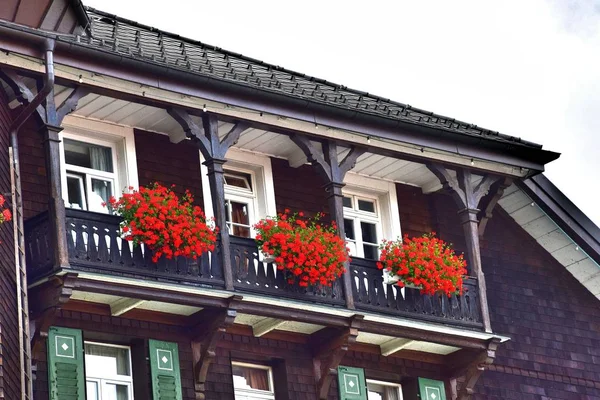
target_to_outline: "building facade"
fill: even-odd
[[[0,165],[0,191],[9,195],[15,221],[0,225],[0,310],[0,398],[13,399],[336,399],[600,399],[598,309],[600,236],[597,228],[542,175],[545,165],[559,156],[535,144],[270,65],[85,7],[78,1],[52,0],[33,6],[17,0],[0,13]],[[215,249],[196,260],[182,258],[152,260],[152,252],[143,246],[132,246],[121,237],[119,216],[110,215],[103,203],[128,191],[157,181],[181,193],[187,189],[220,229]],[[287,283],[274,264],[262,257],[254,239],[256,221],[288,210],[335,220],[353,256],[345,274],[332,287],[303,287]],[[376,264],[379,242],[404,235],[419,236],[433,231],[466,255],[469,266],[462,296],[426,296],[417,289],[387,285]]]

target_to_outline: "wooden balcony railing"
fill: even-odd
[[[169,260],[162,258],[156,263],[152,262],[152,251],[142,246],[135,246],[120,237],[120,217],[77,210],[66,209],[67,240],[70,268],[76,271],[91,272],[149,280],[156,280],[224,289],[223,271],[218,254],[219,248],[218,243],[215,251],[193,260],[181,257]],[[421,295],[418,289],[406,288],[402,290],[394,285],[384,285],[382,273],[372,260],[354,258],[350,264],[355,309],[447,324],[478,328],[482,327],[477,282],[473,279],[465,280],[463,296],[431,296]],[[288,284],[284,274],[278,271],[275,264],[261,261],[254,239],[231,237],[230,242],[234,287],[236,291],[342,307],[345,303],[344,291],[339,280],[331,287],[304,288]],[[43,213],[25,222],[27,264],[30,283],[58,272],[57,267],[53,263],[53,251],[49,237],[49,221],[47,214]]]

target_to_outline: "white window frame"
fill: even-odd
[[[254,211],[253,209],[254,220],[250,220],[251,225],[268,216],[276,216],[276,211],[275,196],[271,160],[269,156],[254,153],[231,148],[227,151],[226,158],[227,161],[223,167],[226,170],[238,171],[249,174],[253,177],[252,186],[254,197]],[[201,169],[202,186],[204,202],[204,211],[207,219],[214,218],[214,211],[211,199],[211,192],[208,177],[208,170],[204,163],[204,159],[201,153],[199,153]],[[226,195],[231,196],[235,196],[235,189],[227,189]],[[251,232],[251,237],[255,236],[255,231],[252,227]]]
[[[377,197],[365,195],[364,192],[357,191],[351,188],[343,190],[344,197],[350,198],[352,203],[352,208],[344,207],[344,218],[353,221],[354,239],[346,241],[354,242],[355,246],[355,254],[352,256],[364,258],[364,243],[361,232],[361,222],[367,222],[375,225],[376,229],[377,243],[366,243],[378,246],[380,241],[383,236],[381,213],[379,204],[380,202]],[[371,212],[363,211],[358,208],[358,200],[365,200],[374,203],[375,211]]]
[[[253,226],[257,221],[255,217],[256,212],[259,208],[257,194],[256,192],[257,186],[256,172],[251,169],[241,168],[234,166],[230,166],[226,163],[224,175],[228,175],[227,171],[236,172],[250,176],[250,183],[251,189],[245,189],[237,187],[225,185],[224,192],[226,201],[233,202],[245,203],[249,205],[247,212],[248,214],[250,237],[255,237],[255,230]],[[246,227],[240,224],[233,223],[231,214],[229,217],[230,221],[227,225],[232,227],[229,232],[232,236],[234,225]],[[233,211],[229,206],[229,214]]]
[[[132,128],[117,125],[70,115],[65,118],[62,125],[64,130],[59,133],[60,149],[61,180],[63,200],[68,204],[67,174],[67,168],[65,160],[63,139],[69,139],[111,148],[113,159],[113,174],[88,168],[73,166],[69,170],[86,174],[86,180],[96,177],[103,179],[109,178],[113,180],[113,196],[118,198],[123,194],[123,190],[131,186],[136,190],[139,186],[134,133]],[[86,182],[86,193],[89,188]]]
[[[237,366],[251,368],[256,369],[267,370],[268,372],[269,385],[272,391],[266,391],[255,389],[244,389],[234,388],[234,397],[236,400],[238,399],[238,395],[244,398],[248,398],[260,400],[275,400],[275,389],[273,376],[272,367],[264,365],[232,361],[232,366]],[[233,380],[233,374],[232,377]]]
[[[393,387],[397,388],[399,397],[398,398],[399,400],[403,400],[403,397],[402,388],[401,384],[382,381],[370,379],[366,379],[367,387],[367,396],[369,391],[368,387],[369,383],[377,385],[389,387]]]
[[[376,210],[377,218],[379,222],[377,230],[379,244],[383,240],[394,240],[402,237],[396,189],[396,185],[394,182],[363,176],[348,171],[344,179],[345,186],[342,190],[344,195],[372,200],[376,200]],[[344,216],[348,215],[349,218],[365,218],[365,222],[374,222],[375,220],[371,213],[357,211],[348,213],[348,209],[344,208]],[[364,252],[361,245],[360,247],[357,242],[357,253],[354,257],[364,257]],[[361,230],[356,230],[359,226],[355,221],[355,234],[357,237]]]
[[[95,376],[88,376],[86,367],[86,374],[85,378],[86,382],[86,392],[87,390],[87,381],[93,381],[98,383],[98,387],[100,391],[100,400],[104,400],[103,395],[105,388],[108,384],[115,384],[124,385],[128,387],[129,400],[134,400],[133,381],[133,367],[131,357],[131,347],[129,346],[120,345],[89,341],[85,341],[84,346],[88,344],[106,347],[110,347],[124,349],[128,350],[128,358],[130,374],[129,376],[117,375]],[[87,362],[85,358],[86,354],[84,351],[84,364]]]

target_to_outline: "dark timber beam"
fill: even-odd
[[[229,300],[228,308],[222,309],[204,309],[192,317],[197,323],[190,329],[191,339],[191,344],[193,355],[195,386],[195,400],[205,400],[205,385],[209,368],[216,356],[216,351],[219,341],[228,328],[233,325],[235,318],[237,314],[236,307],[242,299],[241,296],[232,296]]]
[[[453,177],[445,167],[439,164],[428,164],[427,167],[440,181],[446,191],[450,193],[458,207],[458,212],[465,235],[467,248],[467,258],[469,262],[469,274],[473,275],[477,278],[478,282],[482,316],[484,328],[487,332],[491,332],[491,328],[486,289],[485,279],[482,268],[480,251],[478,218],[481,199],[489,193],[490,187],[501,178],[486,175],[476,186],[473,186],[472,179],[472,174],[469,170],[461,169],[456,169],[456,177]]]
[[[215,115],[207,113],[202,114],[202,128],[195,123],[188,112],[180,108],[170,108],[166,111],[181,125],[187,137],[196,143],[205,159],[204,163],[207,167],[213,207],[216,223],[219,228],[218,239],[218,253],[221,257],[216,261],[222,264],[226,290],[233,290],[233,276],[231,260],[231,253],[229,235],[226,223],[225,201],[223,176],[224,176],[223,166],[226,161],[225,156],[229,148],[236,143],[240,136],[249,126],[246,122],[237,122],[221,141],[218,137],[218,120]],[[217,258],[213,257],[213,261]]]
[[[333,141],[326,141],[322,142],[322,153],[307,136],[299,134],[294,134],[289,137],[304,153],[309,161],[316,169],[319,174],[327,182],[324,186],[327,193],[328,201],[332,220],[336,223],[339,235],[345,240],[344,218],[343,211],[343,198],[342,189],[345,185],[343,182],[345,176],[348,171],[353,168],[357,160],[367,149],[354,146],[351,147],[350,151],[340,163],[338,159],[337,144]],[[351,309],[355,308],[353,299],[352,280],[349,265],[345,265],[346,272],[343,277],[343,285],[347,308]]]
[[[347,352],[350,346],[355,343],[359,332],[359,328],[363,319],[363,315],[356,315],[350,319],[348,327],[340,329],[338,328],[326,328],[313,334],[309,340],[309,344],[312,349],[314,369],[316,374],[317,388],[319,399],[324,400],[328,399],[329,388],[332,381],[337,375],[337,368],[343,357]]]
[[[31,340],[32,355],[34,360],[39,360],[43,341],[47,335],[49,327],[53,324],[62,306],[69,301],[76,284],[77,278],[77,274],[67,273],[61,277],[55,276],[43,284],[31,289],[29,294],[30,298],[31,317],[33,329]]]

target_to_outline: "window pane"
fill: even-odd
[[[231,209],[231,220],[232,224],[233,235],[238,236],[246,237],[250,237],[250,219],[248,210],[249,204],[231,201],[229,202]]]
[[[265,369],[261,369],[236,365],[232,365],[234,388],[237,389],[253,389],[258,390],[271,391],[269,380],[269,371]]]
[[[400,400],[400,388],[397,386],[390,386],[382,384],[376,384],[372,382],[367,382],[368,396],[368,400]]]
[[[87,400],[99,400],[99,389],[98,382],[92,381],[87,381],[86,384],[86,391],[87,397],[86,395]]]
[[[98,170],[108,172],[113,172],[112,153],[111,148],[72,140],[68,139],[64,139],[64,144],[65,160],[66,164],[74,165]]]
[[[85,355],[86,375],[93,377],[103,377],[119,375],[128,376],[132,375],[129,363],[129,350],[125,348],[106,346],[95,344],[85,343]]]
[[[129,389],[128,385],[113,383],[107,383],[104,390],[102,400],[129,400]]]
[[[378,243],[377,235],[376,230],[376,224],[361,221],[360,226],[361,224],[361,233],[363,242],[366,242],[376,244]]]
[[[373,201],[367,200],[363,200],[359,199],[358,202],[358,209],[362,211],[370,212],[375,213],[375,202]]]
[[[92,192],[88,194],[88,205],[90,211],[99,212],[108,212],[107,208],[102,206],[102,203],[107,203],[109,199],[113,194],[112,181],[94,178],[91,178],[91,186]]]
[[[86,209],[85,203],[84,192],[84,184],[83,177],[79,176],[67,176],[68,206],[72,208],[79,209]]]
[[[225,185],[250,190],[252,190],[251,181],[251,175],[235,171],[225,171],[224,180],[225,178]]]
[[[346,239],[351,240],[355,240],[356,236],[355,237],[354,226],[354,221],[351,219],[344,219],[344,225],[345,235]]]
[[[343,206],[348,208],[352,208],[352,201],[351,197],[348,197],[344,196],[343,199]]]
[[[376,246],[371,245],[363,244],[364,256],[364,258],[374,260],[378,258],[378,247]]]

